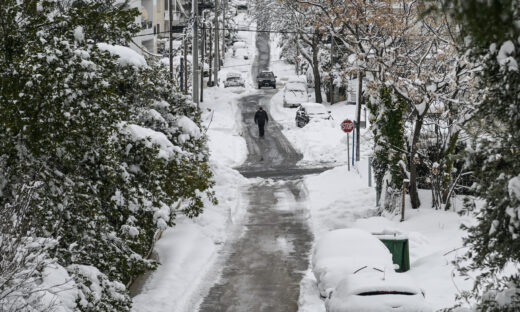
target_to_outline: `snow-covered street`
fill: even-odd
[[[411,213],[407,222],[401,226],[393,217],[373,217],[376,213],[374,188],[368,186],[368,158],[371,148],[369,132],[362,128],[361,137],[361,159],[347,172],[346,137],[339,127],[340,120],[354,118],[355,106],[342,103],[327,106],[335,120],[316,121],[303,128],[296,127],[294,120],[295,109],[281,107],[281,88],[254,90],[249,80],[245,92],[238,88],[206,88],[204,107],[210,109],[205,115],[208,122],[211,153],[217,179],[217,193],[221,204],[210,208],[198,220],[182,219],[175,228],[166,232],[156,248],[162,265],[145,283],[140,294],[134,298],[134,312],[161,311],[291,311],[313,312],[325,311],[324,302],[317,291],[316,282],[311,270],[311,251],[315,240],[328,231],[341,228],[356,227],[372,232],[392,231],[407,234],[410,239],[412,270],[410,274],[420,281],[427,294],[427,301],[437,308],[446,307],[453,303],[455,293],[464,281],[451,282],[453,252],[448,258],[442,254],[460,246],[461,233],[458,227],[462,221],[457,215],[425,210]],[[285,81],[297,78],[294,67],[281,61],[276,47],[280,37],[271,35],[270,48],[256,50],[270,53],[268,58],[255,56],[255,60],[270,60],[270,67],[278,76],[282,86]],[[258,139],[258,130],[252,118],[259,105],[265,107],[271,117],[264,139]],[[255,43],[248,32],[238,33],[250,46],[267,44],[263,36]],[[228,53],[226,63],[235,68],[249,65],[248,61],[236,59]],[[432,226],[444,229],[442,234],[428,228],[424,222],[433,216],[440,220]],[[249,70],[258,71],[258,63],[253,63]],[[255,74],[247,73],[248,80]]]
[[[520,0],[344,1],[316,0],[90,0],[86,1],[2,0],[0,4],[0,291],[0,312],[483,312],[520,312]]]

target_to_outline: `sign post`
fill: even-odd
[[[348,171],[350,171],[350,148],[349,137],[349,133],[353,131],[354,127],[354,123],[350,120],[346,119],[341,124],[341,128],[346,134],[347,132],[347,157]]]

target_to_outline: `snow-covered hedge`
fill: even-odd
[[[7,311],[24,306],[29,311],[129,311],[131,302],[124,285],[143,272],[155,268],[156,262],[146,259],[157,232],[174,225],[175,216],[180,213],[193,217],[201,213],[206,195],[213,202],[211,172],[207,166],[208,154],[205,136],[201,130],[200,110],[174,87],[166,71],[123,45],[137,30],[134,20],[138,10],[128,10],[113,0],[94,0],[79,2],[60,2],[45,0],[26,2],[7,0],[0,3],[0,14],[8,25],[0,30],[0,77],[1,83],[0,118],[0,207],[11,213],[9,226],[0,227],[0,254],[10,251],[15,267],[0,263],[0,310]],[[24,206],[27,217],[22,218],[11,208]],[[18,244],[6,243],[14,239]],[[13,227],[18,231],[5,230]]]

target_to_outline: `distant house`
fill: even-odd
[[[170,37],[168,32],[170,20],[169,7],[170,0],[132,0],[130,5],[139,9],[142,14],[136,18],[136,22],[141,28],[138,37],[134,38],[135,46],[131,47],[138,52],[143,53],[143,49],[152,54],[161,54],[165,52],[168,47],[165,39]],[[173,13],[172,28],[174,31],[174,37],[180,37],[178,29],[182,29],[181,25],[187,24],[187,18],[191,13],[192,0],[171,0]]]

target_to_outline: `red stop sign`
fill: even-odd
[[[349,133],[353,131],[354,127],[354,123],[350,120],[346,119],[348,120],[344,120],[341,124],[341,128],[344,132]]]

